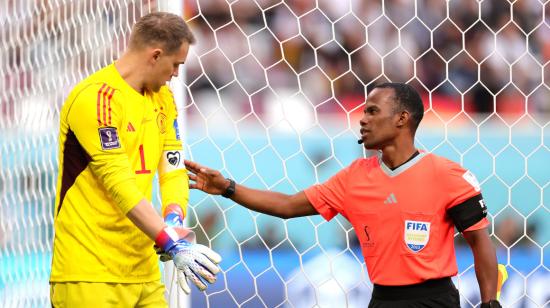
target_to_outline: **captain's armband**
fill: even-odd
[[[168,150],[163,152],[160,165],[160,173],[167,173],[176,170],[181,169],[185,169],[184,160],[184,155],[182,150]]]

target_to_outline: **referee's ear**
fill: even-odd
[[[401,128],[408,125],[410,121],[410,114],[407,110],[403,110],[398,113],[399,116],[397,120],[396,126],[400,128]]]

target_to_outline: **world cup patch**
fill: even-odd
[[[118,130],[114,127],[100,127],[99,130],[100,142],[103,150],[107,150],[119,148],[121,147],[117,131]]]
[[[405,226],[404,239],[407,246],[410,250],[414,252],[418,252],[422,250],[427,244],[429,240],[430,230],[430,223],[428,222],[417,221],[409,220],[405,220]]]

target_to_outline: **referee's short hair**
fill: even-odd
[[[190,44],[194,44],[196,40],[188,26],[182,18],[175,14],[164,12],[155,12],[142,16],[134,25],[130,36],[129,49],[141,49],[148,46],[153,46],[157,45],[161,48],[168,54],[172,54],[178,51],[184,41]]]
[[[419,94],[414,87],[404,83],[383,83],[374,86],[373,88],[389,88],[394,89],[396,106],[395,107],[394,112],[400,112],[406,109],[411,115],[412,121],[411,131],[415,132],[419,125],[423,117],[424,113],[424,108],[422,100]]]

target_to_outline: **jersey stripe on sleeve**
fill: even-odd
[[[106,106],[106,99],[107,95],[111,88],[108,85],[107,88],[103,91],[102,95],[103,119],[103,125],[107,125],[106,114],[107,113]]]
[[[101,111],[100,104],[102,93],[106,85],[104,82],[103,84],[99,90],[98,92],[97,99],[97,115],[98,125],[102,126],[101,125],[102,123],[101,120]]]
[[[108,112],[108,125],[111,125],[111,99],[115,91],[115,90],[113,87],[108,97],[108,108],[107,106]]]

